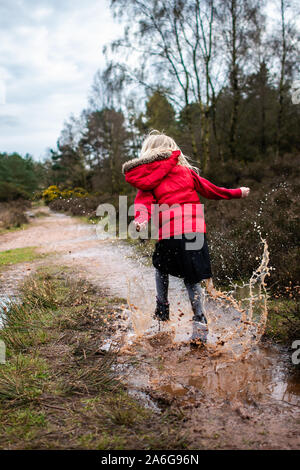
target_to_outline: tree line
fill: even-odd
[[[45,168],[43,164],[34,161],[32,157],[28,154],[23,157],[16,153],[9,154],[7,153],[0,153],[0,201],[9,201],[17,199],[31,199],[36,191],[40,188],[40,185],[46,184],[48,175],[45,172]]]
[[[56,148],[51,150],[48,164],[50,179],[57,184],[65,183],[75,186],[82,186],[92,191],[100,190],[114,193],[126,191],[120,169],[124,160],[137,156],[144,136],[152,129],[158,129],[171,135],[200,168],[203,174],[209,174],[237,162],[247,164],[258,160],[268,162],[276,156],[299,150],[300,107],[293,102],[293,85],[297,72],[299,53],[299,33],[293,21],[297,7],[286,0],[272,2],[278,9],[277,21],[271,23],[265,1],[258,0],[171,0],[167,1],[127,0],[111,0],[111,8],[124,27],[124,35],[104,48],[108,67],[96,74],[89,98],[89,105],[78,118],[72,117],[66,122]]]
[[[118,39],[105,46],[106,67],[96,74],[90,91],[88,105],[78,117],[72,116],[66,121],[54,149],[50,149],[43,165],[43,175],[37,179],[45,185],[54,184],[64,187],[82,187],[91,192],[124,193],[129,190],[120,171],[124,160],[138,156],[142,140],[151,129],[163,131],[173,137],[185,153],[199,166],[201,173],[208,176],[213,175],[215,181],[222,180],[222,173],[231,173],[233,182],[236,170],[256,162],[267,166],[278,156],[299,151],[300,106],[293,99],[293,92],[299,70],[299,32],[295,21],[299,8],[293,0],[277,0],[271,3],[264,0],[111,0],[111,8],[122,29]],[[275,8],[277,15],[270,14]]]

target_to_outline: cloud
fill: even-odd
[[[1,80],[0,81],[0,106],[5,104],[6,98],[6,89],[5,84],[3,79]]]
[[[78,114],[86,104],[88,91],[91,85],[93,77],[98,68],[105,65],[102,55],[102,46],[118,36],[118,29],[111,16],[108,0],[87,0],[83,2],[78,0],[12,0],[8,2],[0,1],[0,151],[30,153],[39,159],[44,153],[46,148],[55,145],[64,121],[72,113]]]
[[[15,117],[10,115],[6,115],[2,114],[4,115],[0,115],[0,126],[12,127],[16,127],[18,124],[19,123],[18,118]]]

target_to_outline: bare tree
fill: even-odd
[[[286,0],[280,0],[280,33],[274,37],[273,44],[275,53],[279,59],[278,99],[277,131],[276,148],[276,153],[279,154],[282,145],[285,103],[285,99],[288,79],[292,79],[295,66],[299,60],[299,33],[297,36],[296,28],[294,24],[294,12],[296,17],[296,9],[292,1]]]
[[[124,18],[127,24],[123,38],[113,42],[112,51],[122,51],[123,56],[126,48],[129,54],[125,62],[119,60],[116,67],[127,76],[129,81],[135,80],[148,90],[155,91],[159,82],[160,88],[168,97],[178,111],[185,109],[188,118],[190,106],[196,102],[200,107],[201,125],[201,148],[198,148],[191,113],[188,122],[190,137],[192,141],[193,157],[201,163],[204,171],[209,161],[209,148],[211,121],[210,110],[215,105],[216,97],[216,84],[214,80],[212,63],[215,56],[214,27],[215,10],[214,5],[214,0],[187,0],[171,0],[150,2],[146,0],[112,0],[111,4],[116,16]],[[130,56],[135,53],[135,60],[130,66]],[[132,18],[136,19],[132,25]]]
[[[249,67],[249,52],[253,43],[254,34],[257,23],[256,19],[263,2],[256,0],[219,0],[217,8],[218,27],[224,40],[225,52],[229,78],[229,82],[232,98],[232,106],[230,118],[229,146],[231,158],[236,159],[237,139],[237,134],[240,102],[243,80],[243,76]]]

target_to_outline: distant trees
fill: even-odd
[[[86,168],[84,156],[80,144],[82,120],[76,119],[73,115],[65,123],[58,140],[56,149],[50,149],[50,156],[52,164],[50,168],[49,183],[62,184],[66,186],[78,187],[86,187]]]
[[[277,5],[280,12],[279,29],[275,35],[273,35],[273,50],[277,57],[279,64],[278,83],[277,87],[278,93],[278,102],[276,142],[276,149],[277,155],[283,150],[284,130],[285,121],[288,117],[287,112],[287,104],[286,95],[290,85],[289,81],[293,78],[293,74],[298,63],[299,65],[299,55],[300,51],[299,46],[299,31],[298,34],[294,22],[293,13],[291,10],[291,2],[288,0],[280,0],[279,4]]]
[[[246,98],[242,104],[241,114],[239,122],[240,126],[240,142],[238,148],[239,153],[242,153],[244,148],[246,151],[245,160],[252,160],[262,155],[266,155],[267,150],[271,147],[275,140],[276,124],[277,94],[275,88],[271,86],[270,75],[265,62],[261,62],[259,70],[249,75],[246,79],[244,88]]]
[[[277,0],[271,4],[277,7],[278,15],[270,24],[266,0],[158,0],[149,2],[145,0],[110,0],[113,13],[124,23],[124,35],[104,48],[108,63],[105,69],[96,73],[89,96],[89,105],[78,118],[71,117],[65,124],[55,149],[51,149],[46,165],[49,183],[67,187],[81,186],[93,192],[120,193],[127,190],[121,171],[122,163],[127,159],[138,156],[143,139],[151,129],[159,129],[175,138],[182,150],[198,164],[205,175],[217,169],[219,174],[224,167],[238,168],[240,164],[271,158],[276,155],[299,150],[300,106],[292,103],[290,90],[295,74],[299,52],[299,35],[292,19],[296,6],[295,0]]]
[[[138,63],[143,65],[139,68],[129,69],[124,63],[120,65],[120,61],[115,65],[121,70],[130,82],[133,77],[149,92],[154,92],[159,88],[173,104],[178,112],[185,108],[185,122],[189,130],[189,134],[192,145],[192,157],[205,167],[209,159],[209,151],[210,125],[207,119],[210,107],[215,105],[215,88],[213,72],[211,66],[212,59],[216,53],[213,33],[215,8],[213,0],[189,0],[185,1],[179,0],[150,2],[146,0],[112,0],[111,4],[116,16],[123,18],[126,24],[126,32],[123,38],[113,42],[112,50],[136,54]],[[192,108],[193,103],[198,104],[200,124],[198,128],[200,135],[200,148],[194,132],[194,126]],[[135,18],[135,27],[131,28],[132,18]]]
[[[114,193],[121,192],[124,183],[121,171],[122,164],[128,157],[128,147],[129,133],[126,128],[124,115],[111,107],[98,110],[84,110],[81,117],[77,122],[74,118],[64,124],[64,128],[57,143],[57,150],[50,149],[50,167],[48,171],[48,183],[59,185],[63,187],[83,187],[90,191]]]
[[[114,68],[119,90],[123,85],[123,95],[131,88],[134,81],[147,96],[142,115],[146,116],[149,106],[154,101],[158,114],[164,122],[159,96],[167,100],[166,109],[172,104],[177,124],[169,132],[183,140],[183,134],[191,157],[199,163],[203,172],[208,171],[210,164],[214,165],[227,160],[250,160],[277,149],[277,153],[291,150],[295,144],[295,138],[290,139],[290,126],[286,126],[288,113],[292,111],[294,124],[299,123],[299,112],[292,106],[290,94],[291,79],[294,75],[299,54],[299,35],[292,23],[291,13],[297,9],[296,3],[291,0],[276,0],[278,15],[276,28],[269,18],[265,0],[174,0],[149,2],[145,0],[111,0],[113,13],[124,21],[125,34],[111,44],[111,51],[115,56],[115,63],[110,53],[108,68],[111,77]],[[148,129],[144,119],[138,130]],[[252,122],[247,122],[247,115],[251,115]],[[158,116],[153,122],[160,122]]]
[[[151,94],[145,104],[145,112],[140,114],[137,118],[135,122],[138,129],[141,134],[145,134],[154,129],[159,129],[167,134],[173,135],[176,130],[175,110],[171,103],[168,100],[163,91],[158,90]]]
[[[122,192],[125,185],[121,169],[123,163],[132,153],[132,142],[129,123],[121,109],[116,109],[116,105],[120,100],[117,90],[117,84],[112,80],[108,71],[104,72],[98,71],[94,78],[89,97],[89,107],[83,110],[79,118],[71,116],[65,123],[55,149],[51,149],[46,163],[48,167],[48,185],[55,184],[62,188],[82,187],[89,191],[103,193],[113,194]]]
[[[114,109],[105,108],[98,111],[86,112],[86,127],[79,144],[81,147],[88,163],[90,172],[90,185],[92,190],[116,193],[121,192],[124,185],[123,177],[121,171],[122,165],[128,157],[128,148],[129,134],[125,126],[125,119],[123,113]]]
[[[217,3],[216,12],[220,34],[221,43],[224,44],[224,52],[227,75],[228,86],[231,96],[230,125],[228,139],[229,152],[232,159],[236,159],[237,150],[238,128],[239,114],[244,77],[249,69],[249,62],[251,65],[251,60],[249,56],[249,51],[253,45],[253,40],[257,23],[256,18],[260,10],[262,2],[257,0],[222,0]]]
[[[4,153],[0,153],[0,201],[6,201],[21,198],[29,198],[33,195],[34,191],[38,189],[40,182],[41,173],[43,172],[42,165],[33,161],[32,157],[27,154],[24,158],[16,153],[10,154]]]

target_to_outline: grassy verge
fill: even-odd
[[[29,201],[19,200],[18,201],[6,202],[0,202],[0,234],[6,233],[12,231],[18,230],[22,230],[27,227],[28,223],[28,219],[26,215],[26,211],[30,208],[31,204]]]
[[[117,354],[100,352],[99,346],[118,327],[114,315],[121,311],[121,299],[113,299],[80,281],[74,281],[66,268],[41,271],[24,284],[22,304],[15,305],[7,312],[0,338],[5,342],[7,353],[7,363],[0,366],[0,449],[178,449],[187,447],[181,432],[182,417],[167,410],[159,414],[145,408],[135,399],[129,396],[125,387],[116,374]]]
[[[0,231],[0,235],[2,235],[8,233],[23,230],[27,229],[29,225],[28,223],[24,223],[19,226],[14,226],[7,228],[1,228]]]
[[[36,248],[34,247],[27,247],[25,248],[19,248],[8,250],[1,252],[0,253],[0,266],[5,266],[19,263],[24,262],[29,262],[34,260],[43,256],[43,255],[40,254],[36,252]]]
[[[72,216],[74,217],[80,222],[82,223],[86,223],[95,225],[99,222],[100,218],[96,216]]]
[[[278,342],[285,344],[291,344],[292,341],[300,338],[300,306],[299,301],[295,300],[281,299],[271,299],[268,303],[268,320],[265,335],[270,338]]]
[[[48,215],[49,214],[42,210],[39,211],[35,211],[34,214],[34,218],[38,218],[47,217]]]

